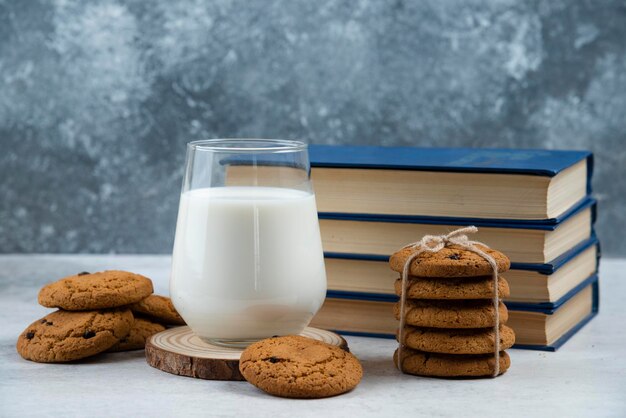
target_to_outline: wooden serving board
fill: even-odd
[[[152,336],[147,342],[145,348],[146,360],[149,365],[166,372],[178,375],[210,380],[227,380],[240,381],[244,379],[239,370],[239,358],[244,349],[230,348],[210,344],[202,340],[193,333],[189,327],[183,326],[168,329]],[[340,336],[333,332],[315,328],[307,327],[300,335],[319,340],[348,350],[347,342]]]

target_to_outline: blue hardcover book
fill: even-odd
[[[470,220],[464,219],[446,220],[438,219],[402,220],[375,216],[363,218],[331,215],[323,213],[319,214],[322,239],[325,251],[335,256],[358,257],[369,259],[385,260],[397,250],[409,242],[413,242],[425,235],[441,235],[466,225],[475,225],[480,229],[472,238],[498,249],[507,255],[513,263],[529,265],[533,269],[550,269],[549,263],[571,249],[590,238],[596,217],[596,200],[588,198],[562,216],[556,224],[547,224],[539,222],[511,223],[494,223],[489,220]]]
[[[565,300],[559,301],[558,307],[542,308],[536,306],[507,305],[510,314],[506,325],[514,329],[516,336],[515,348],[548,351],[555,351],[568,340],[597,314],[599,307],[599,298],[598,275],[594,274],[570,292]],[[313,320],[311,325],[332,330],[347,335],[383,338],[394,338],[398,323],[392,314],[395,301],[386,301],[375,299],[349,299],[342,297],[328,296],[323,307]]]
[[[447,222],[461,218],[467,221],[488,220],[492,224],[526,222],[556,224],[591,193],[591,177],[593,169],[593,157],[590,152],[580,151],[443,148],[325,146],[311,144],[309,152],[320,217],[339,217],[391,219],[420,222],[425,220]]]
[[[512,300],[507,299],[505,303],[510,311],[510,324],[518,334],[516,348],[555,351],[598,312],[597,287],[600,250],[598,239],[594,236],[545,266],[516,265],[504,275],[509,282]],[[374,337],[393,338],[393,332],[382,332],[392,330],[395,324],[389,316],[393,305],[398,299],[393,290],[393,283],[399,278],[399,273],[391,271],[386,261],[338,258],[326,258],[326,267],[329,287],[326,304],[316,319],[316,325],[329,327],[349,335],[361,335]],[[326,310],[333,312],[345,312],[339,320],[328,317]],[[373,286],[385,285],[385,292],[372,292]],[[539,326],[543,328],[529,332],[528,326]],[[532,340],[543,334],[545,341]],[[542,267],[541,271],[532,270],[532,267]],[[331,323],[342,324],[333,327]],[[373,324],[373,329],[368,328]]]
[[[578,245],[550,263],[537,265],[512,262],[511,269],[505,274],[511,290],[511,307],[544,311],[557,308],[567,301],[572,294],[592,281],[597,271],[600,257],[600,247],[596,236],[592,235],[589,239]],[[399,273],[392,271],[386,258],[380,259],[356,255],[350,256],[325,253],[325,259],[329,297],[355,299],[389,301],[393,302],[397,300],[393,284],[399,278]]]
[[[589,238],[575,246],[560,256],[546,263],[527,263],[511,262],[511,270],[523,270],[536,271],[545,274],[551,274],[566,263],[591,246],[598,244],[598,239],[593,233]],[[387,263],[390,257],[386,256],[363,254],[337,253],[333,252],[323,252],[326,259],[347,259],[369,261],[375,261]]]
[[[378,146],[348,146],[326,145],[309,145],[309,155],[312,167],[364,168],[439,171],[526,174],[552,177],[582,160],[589,160],[589,174],[591,174],[592,154],[588,151],[558,150],[524,149],[453,148],[388,147]]]

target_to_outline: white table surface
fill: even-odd
[[[131,416],[261,416],[276,417],[339,416],[344,417],[389,416],[398,418],[412,416],[501,416],[592,417],[605,416],[626,417],[626,277],[626,260],[603,260],[601,267],[601,313],[556,353],[519,350],[510,350],[512,365],[506,374],[496,379],[468,380],[443,380],[402,375],[393,366],[391,357],[396,345],[393,340],[347,337],[351,350],[363,363],[365,377],[356,389],[346,395],[320,400],[288,400],[269,396],[245,382],[208,381],[166,374],[147,365],[142,351],[103,355],[78,364],[40,364],[23,360],[15,351],[15,339],[26,326],[49,311],[37,304],[37,292],[42,284],[69,274],[107,269],[124,269],[143,274],[154,279],[156,293],[167,294],[170,258],[164,256],[61,255],[0,255],[0,416],[97,416],[108,417]]]

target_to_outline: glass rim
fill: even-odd
[[[308,145],[302,141],[294,140],[273,139],[251,138],[219,138],[217,139],[210,139],[191,141],[186,144],[189,149],[214,152],[249,153],[274,153],[297,152],[306,150]]]

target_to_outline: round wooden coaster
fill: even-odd
[[[152,336],[146,343],[145,350],[147,363],[151,366],[169,373],[196,378],[212,380],[229,380],[240,381],[244,379],[239,370],[239,358],[244,349],[229,348],[210,344],[202,340],[194,334],[188,326],[183,326],[168,329]],[[300,335],[319,340],[338,346],[348,351],[347,342],[339,335],[330,331],[315,328],[307,327]]]

